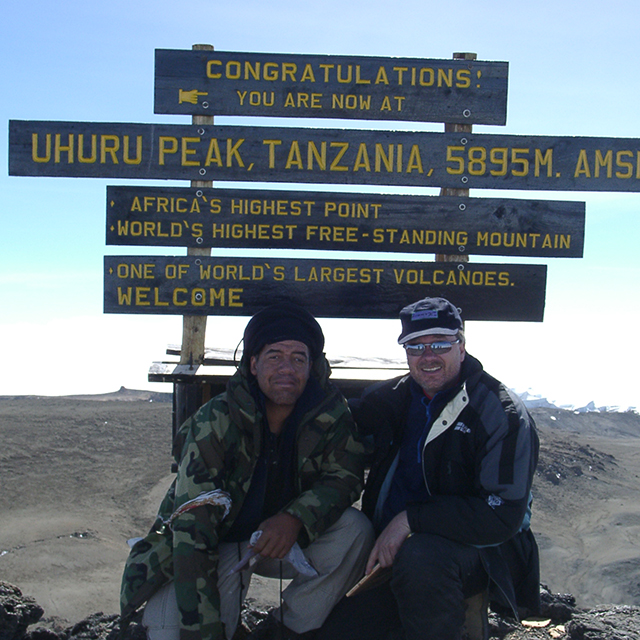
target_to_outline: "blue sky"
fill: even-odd
[[[104,254],[135,253],[129,248],[104,246],[105,185],[128,183],[95,179],[8,177],[6,124],[9,119],[189,123],[189,117],[153,115],[154,49],[190,49],[194,43],[208,43],[223,51],[370,55],[448,59],[456,51],[476,51],[479,59],[509,61],[508,117],[506,127],[474,126],[474,132],[640,138],[637,109],[640,92],[636,60],[640,10],[633,1],[613,1],[604,6],[558,0],[533,3],[497,1],[448,3],[368,0],[303,2],[286,0],[217,2],[120,1],[67,2],[8,0],[0,27],[1,77],[0,180],[0,331],[3,360],[0,376],[0,395],[98,393],[124,387],[170,389],[170,385],[153,385],[146,380],[150,363],[163,357],[166,344],[181,342],[182,322],[180,317],[109,315],[102,314],[102,261]],[[634,370],[640,353],[634,333],[640,322],[638,240],[640,236],[640,193],[501,192],[474,189],[472,196],[562,199],[586,201],[587,222],[584,259],[538,260],[548,264],[547,302],[544,323],[468,323],[468,350],[481,359],[487,370],[511,386],[566,403],[640,406]],[[403,357],[396,343],[398,321],[324,321],[328,355],[381,355]],[[207,346],[236,347],[245,321],[211,316],[208,322]],[[442,124],[380,124],[374,127],[442,131]],[[219,117],[217,123],[270,124],[267,119],[245,120]],[[179,255],[185,250],[171,249],[156,252]],[[290,126],[312,126],[298,121]]]

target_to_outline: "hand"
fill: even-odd
[[[411,532],[406,511],[403,511],[395,516],[379,536],[370,554],[365,571],[365,575],[368,575],[376,564],[380,564],[384,568],[392,566],[393,562],[398,551]]]
[[[303,525],[299,519],[287,513],[281,512],[262,522],[258,528],[262,533],[253,549],[261,556],[266,558],[281,559],[285,557],[296,541],[299,533]]]
[[[208,95],[208,92],[202,92],[195,90],[188,90],[179,89],[179,104],[187,102],[194,104],[198,104],[198,96],[204,95]]]

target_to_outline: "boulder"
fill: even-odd
[[[29,626],[39,621],[45,611],[30,596],[24,596],[19,588],[0,580],[0,640],[21,640]]]

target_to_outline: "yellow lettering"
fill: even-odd
[[[217,139],[216,138],[212,138],[209,143],[207,154],[205,161],[205,166],[209,166],[213,164],[217,165],[219,167],[223,166],[221,155]]]
[[[574,177],[579,177],[583,175],[588,178],[592,177],[591,176],[588,160],[587,153],[585,149],[581,149],[578,158],[574,174]]]
[[[410,156],[407,165],[407,173],[411,173],[412,170],[416,170],[420,173],[424,173],[423,169],[421,157],[419,147],[416,143],[411,147]]]
[[[294,165],[299,169],[303,169],[303,165],[298,141],[292,141],[289,152],[285,166],[286,169],[290,169]]]
[[[282,144],[282,140],[277,140],[263,140],[263,144],[269,146],[269,156],[268,154],[269,162],[269,168],[275,168],[275,146]]]
[[[231,167],[233,162],[233,158],[236,158],[237,164],[241,167],[245,166],[239,153],[239,148],[244,141],[244,139],[239,139],[234,145],[232,139],[227,139],[227,155],[226,166]]]
[[[311,64],[306,64],[303,71],[301,78],[301,82],[310,82],[315,83],[315,78],[313,70]]]
[[[360,143],[357,155],[355,160],[354,167],[353,171],[357,171],[361,168],[364,168],[367,172],[371,172],[371,167],[368,155],[367,147],[365,143]]]
[[[219,60],[208,60],[206,67],[206,74],[208,78],[217,79],[222,77],[222,73],[214,73],[213,68],[215,66],[222,66],[222,62]]]
[[[375,81],[375,84],[384,84],[388,85],[390,83],[389,82],[386,71],[384,66],[380,66],[377,73]]]
[[[388,144],[388,154],[385,154],[384,149],[382,144],[376,142],[375,149],[375,172],[380,172],[383,163],[387,172],[392,172],[393,170],[394,144]]]
[[[598,149],[595,153],[595,176],[597,179],[600,175],[600,167],[606,167],[607,171],[607,179],[612,177],[613,168],[612,157],[613,155],[611,150],[607,151],[603,158],[602,152]]]
[[[177,153],[178,149],[178,142],[177,138],[169,136],[159,136],[159,165],[165,165],[165,155],[170,154]],[[101,159],[101,162],[104,162],[104,159]],[[103,156],[104,158],[104,151]]]
[[[547,149],[543,157],[542,151],[536,148],[535,151],[535,157],[534,176],[539,178],[540,172],[540,167],[545,164],[547,168],[547,177],[552,177],[552,161],[553,149]]]
[[[191,143],[199,143],[201,138],[191,137],[182,137],[181,140],[181,162],[182,166],[199,166],[200,162],[196,160],[189,160],[188,157],[196,154],[198,152],[194,149],[191,149],[187,146]]]
[[[337,67],[337,79],[338,83],[342,83],[349,84],[352,82],[352,65],[347,65],[347,69],[348,71],[346,79],[342,77],[342,65],[338,64]]]
[[[255,66],[251,65],[250,61],[245,61],[244,66],[244,71],[245,69],[244,76],[245,80],[250,79],[250,75],[254,80],[260,80],[260,62],[256,60]]]
[[[361,69],[360,65],[356,65],[356,84],[370,84],[371,82],[370,80],[361,78]]]
[[[471,83],[470,78],[470,71],[467,69],[459,69],[456,73],[456,87],[461,88],[469,88]]]
[[[32,160],[37,163],[46,163],[50,161],[51,157],[51,134],[46,134],[45,139],[45,156],[38,156],[38,133],[32,133]]]
[[[331,64],[320,64],[319,67],[324,70],[324,82],[327,83],[329,82],[329,74],[330,70],[334,68],[335,65]]]
[[[633,152],[629,150],[625,150],[616,152],[616,167],[626,168],[628,170],[626,172],[616,171],[616,177],[623,179],[631,178],[633,174],[633,164],[630,162],[624,162],[623,159],[625,157],[629,157],[633,158]]]
[[[278,65],[275,63],[265,63],[263,69],[263,76],[265,80],[269,81],[273,81],[278,80],[279,76],[278,69]]]
[[[408,71],[408,67],[393,67],[393,71],[397,72],[398,76],[398,85],[402,86],[403,84],[403,76],[404,72]]]
[[[290,78],[292,82],[296,82],[296,78],[295,76],[297,69],[297,65],[294,63],[282,63],[282,81],[286,81],[287,78]]]
[[[125,134],[124,138],[123,157],[125,164],[136,165],[142,163],[142,136],[137,136],[136,141],[136,158],[130,158],[129,140],[129,136]]]
[[[336,156],[332,162],[330,166],[330,171],[348,171],[348,167],[339,164],[340,161],[349,148],[349,143],[345,142],[331,142],[329,147],[337,147],[339,150]]]
[[[74,153],[73,149],[74,139],[74,134],[68,134],[67,145],[63,146],[61,143],[61,134],[55,134],[54,159],[54,163],[60,163],[61,159],[61,152],[67,152],[67,163],[71,165],[74,161]],[[114,162],[117,163],[117,160]]]
[[[420,86],[432,86],[435,82],[435,74],[433,68],[423,68],[420,70],[419,81]]]
[[[309,170],[313,170],[313,164],[314,158],[318,165],[319,170],[326,170],[326,151],[327,149],[325,141],[321,142],[320,152],[317,148],[314,142],[310,141],[309,140],[307,150],[307,167]]]
[[[437,84],[440,88],[442,86],[453,87],[453,82],[452,69],[443,69],[439,68],[437,75]]]
[[[91,154],[88,158],[84,154],[84,134],[78,134],[78,161],[81,163],[95,163],[97,159],[97,135],[93,134],[91,136]],[[141,143],[140,145],[140,155],[141,153]],[[128,135],[124,138],[128,139]]]

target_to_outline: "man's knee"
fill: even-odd
[[[372,525],[367,516],[357,509],[349,506],[343,513],[336,523],[324,532],[320,538],[324,541],[332,540],[332,544],[339,546],[344,546],[345,550],[354,546],[368,547],[369,552],[373,545],[375,537]]]
[[[394,574],[410,577],[417,573],[421,580],[428,575],[433,577],[443,573],[451,562],[451,556],[447,549],[446,541],[439,536],[428,534],[414,534],[407,539],[399,550],[394,562]]]
[[[459,543],[436,535],[426,534],[415,534],[407,539],[398,553],[394,563],[392,580],[394,591],[417,590],[430,593],[435,597],[436,593],[455,594],[456,600],[471,596],[487,589],[488,576],[483,564],[480,551],[475,547]]]
[[[176,599],[174,583],[172,581],[164,586],[150,598],[144,609],[143,618],[142,622],[147,631],[147,636],[149,640],[179,640],[180,630],[180,615]]]
[[[344,562],[362,571],[374,542],[373,528],[368,518],[359,510],[349,507],[336,522],[307,548],[305,552],[312,564],[321,574],[331,572]]]
[[[455,582],[466,582],[466,576],[475,576],[479,572],[484,576],[484,571],[477,549],[447,539],[437,535],[427,534],[414,534],[407,539],[398,552],[394,565],[394,577],[413,582],[443,584],[443,581],[451,580]]]
[[[335,526],[340,528],[344,528],[346,531],[351,532],[354,537],[360,537],[373,540],[374,534],[372,525],[368,517],[364,515],[361,511],[353,507],[350,507],[345,510]]]

